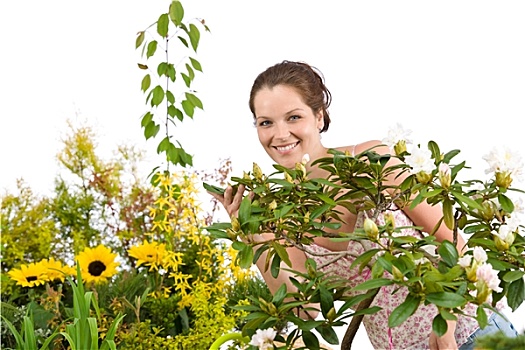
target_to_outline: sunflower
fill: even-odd
[[[161,243],[144,241],[142,244],[132,247],[128,251],[130,256],[137,259],[136,268],[143,264],[150,267],[150,269],[157,269],[161,266],[165,256],[166,252],[166,248],[165,244]]]
[[[117,254],[112,253],[109,248],[102,245],[100,245],[94,248],[87,248],[77,256],[77,260],[80,267],[83,280],[88,283],[92,282],[96,283],[103,282],[117,273],[117,267],[119,263],[115,261]]]
[[[43,264],[39,262],[40,263],[31,263],[28,265],[21,265],[19,269],[13,269],[7,273],[11,278],[17,282],[17,285],[20,285],[24,287],[29,287],[31,288],[39,285],[43,285],[48,279],[47,272],[47,268]]]
[[[67,265],[63,265],[60,261],[56,261],[53,257],[49,259],[42,259],[41,263],[47,270],[46,274],[47,274],[48,281],[53,281],[58,280],[63,282],[66,275],[70,276],[74,274],[71,267]]]

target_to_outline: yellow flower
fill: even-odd
[[[164,243],[161,243],[144,241],[141,245],[135,246],[130,248],[128,252],[130,256],[137,259],[136,268],[143,264],[150,267],[152,269],[157,269],[161,266],[163,261],[166,254],[166,247]]]
[[[45,283],[48,277],[46,276],[47,268],[41,263],[31,263],[28,265],[21,265],[19,269],[13,269],[7,274],[20,285],[24,287],[29,287],[31,288],[35,286],[42,285]]]
[[[75,275],[75,273],[70,273],[72,272],[72,268],[66,265],[63,265],[60,261],[56,261],[53,257],[49,259],[44,259],[40,262],[47,270],[46,274],[47,274],[48,281],[53,281],[57,280],[64,281],[66,275]]]
[[[100,245],[95,248],[87,248],[76,257],[81,270],[83,280],[88,283],[93,282],[97,283],[104,282],[109,278],[113,276],[117,271],[116,269],[119,263],[115,261],[117,254],[111,253],[110,249],[102,245]]]

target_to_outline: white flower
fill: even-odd
[[[430,261],[425,257],[423,257],[415,260],[414,259],[414,263],[417,267],[417,265],[422,265]]]
[[[388,146],[392,149],[398,142],[403,141],[407,144],[411,144],[412,142],[409,138],[410,135],[412,131],[410,130],[405,130],[400,123],[398,123],[393,127],[391,127],[388,131],[387,136],[381,141],[386,145]]]
[[[500,281],[497,275],[497,271],[493,269],[491,265],[486,263],[484,263],[478,267],[476,272],[476,276],[478,280],[484,282],[488,288],[498,293],[502,291],[502,287],[499,287]]]
[[[488,257],[487,256],[486,251],[482,248],[478,246],[475,246],[473,250],[473,255],[476,262],[481,263],[479,264],[486,262]]]
[[[490,167],[484,171],[488,174],[491,173],[506,173],[515,177],[515,178],[519,177],[522,173],[523,163],[521,157],[518,153],[512,151],[508,148],[499,148],[495,147],[486,155],[482,158],[487,161]]]
[[[269,328],[265,330],[258,329],[254,335],[253,335],[249,345],[257,346],[260,350],[266,350],[273,349],[273,341],[277,333],[274,329],[270,328]]]
[[[493,232],[493,234],[499,238],[502,241],[510,245],[514,242],[515,236],[514,238],[514,233],[515,227],[512,226],[514,225],[510,225],[506,224],[508,225],[501,225],[499,228],[498,232]]]
[[[432,159],[430,150],[426,149],[422,149],[419,147],[413,147],[411,154],[406,157],[405,161],[411,168],[411,173],[416,174],[420,172],[423,172],[429,175],[436,167]]]
[[[310,157],[308,153],[307,153],[303,155],[301,163],[304,165],[305,165],[310,161]]]
[[[472,256],[470,255],[465,255],[458,259],[458,263],[461,267],[465,268],[470,267],[471,262],[472,258]]]

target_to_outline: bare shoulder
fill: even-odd
[[[380,154],[386,154],[390,153],[389,147],[385,145],[379,140],[370,140],[354,145],[338,147],[338,151],[347,152],[355,155],[373,148],[374,151]]]

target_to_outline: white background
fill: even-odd
[[[252,81],[260,71],[284,59],[305,61],[321,69],[333,95],[331,130],[322,136],[326,146],[341,146],[384,137],[389,127],[398,122],[411,129],[416,142],[437,141],[443,150],[461,149],[460,159],[473,166],[473,177],[483,178],[486,165],[482,158],[493,146],[502,145],[524,154],[523,134],[520,122],[525,115],[525,4],[521,1],[323,1],[299,0],[233,1],[192,0],[183,2],[187,16],[204,18],[212,33],[202,33],[197,59],[203,64],[204,74],[198,76],[196,86],[205,108],[177,129],[176,137],[188,152],[194,154],[194,166],[199,169],[215,169],[220,159],[231,158],[236,176],[251,168],[253,160],[271,171],[271,163],[258,143],[247,102]],[[119,143],[131,143],[148,150],[152,166],[158,162],[154,152],[156,143],[144,141],[139,119],[146,110],[145,100],[139,88],[143,72],[138,69],[139,53],[134,49],[135,33],[153,23],[168,7],[169,1],[134,0],[88,1],[4,1],[0,4],[1,58],[0,189],[14,189],[17,178],[22,177],[38,193],[45,194],[52,190],[54,177],[59,171],[55,157],[66,129],[66,120],[88,121],[99,137],[100,148],[107,156]],[[510,317],[521,330],[525,324],[523,306]]]

